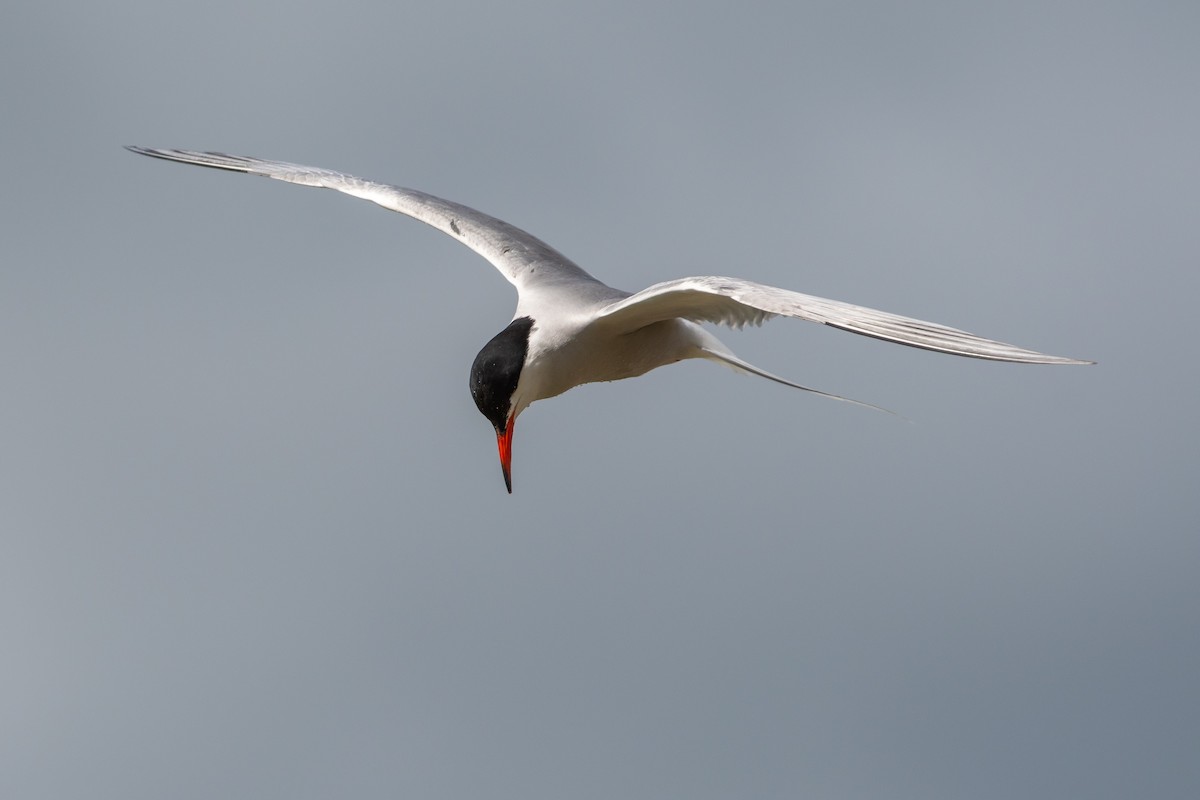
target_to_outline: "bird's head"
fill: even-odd
[[[495,429],[503,475],[508,493],[512,493],[511,472],[512,435],[516,417],[520,410],[517,406],[515,395],[529,347],[529,337],[534,323],[530,317],[521,317],[514,320],[483,347],[474,360],[470,373],[470,391],[479,410],[492,424]]]

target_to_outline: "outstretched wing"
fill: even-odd
[[[491,263],[519,290],[535,285],[550,283],[579,282],[599,283],[594,278],[550,246],[519,228],[468,207],[415,190],[370,181],[330,170],[288,163],[211,152],[126,146],[133,152],[165,160],[263,176],[296,184],[332,189],[373,202],[383,207],[417,219],[458,240]]]
[[[746,324],[759,324],[776,315],[794,317],[901,344],[950,354],[1001,361],[1050,364],[1089,364],[1093,362],[1045,354],[978,336],[958,329],[846,303],[803,294],[735,278],[707,276],[686,278],[660,283],[603,307],[598,313],[597,323],[614,325],[621,330],[634,330],[655,322],[675,318],[730,325],[739,328]]]

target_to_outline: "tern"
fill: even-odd
[[[550,398],[582,384],[631,378],[685,359],[706,359],[804,391],[873,408],[877,407],[793,383],[742,360],[699,323],[723,324],[737,329],[778,316],[794,317],[909,346],[961,356],[1030,364],[1090,364],[1095,362],[1044,354],[933,323],[731,277],[695,276],[661,282],[633,294],[602,283],[549,245],[519,228],[473,209],[420,191],[375,182],[326,169],[221,153],[127,146],[134,153],[177,162],[261,176],[301,185],[333,189],[419,220],[458,240],[492,264],[517,289],[518,300],[513,320],[481,348],[470,369],[469,388],[477,407],[494,428],[506,490],[512,492],[511,466],[513,433],[517,417],[535,401]]]

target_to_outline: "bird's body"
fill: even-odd
[[[514,403],[514,412],[518,413],[535,401],[556,396],[576,386],[588,383],[615,381],[639,376],[659,367],[690,358],[705,357],[705,346],[716,352],[721,346],[718,340],[698,325],[681,319],[664,320],[627,330],[595,316],[595,308],[577,309],[573,312],[557,313],[551,306],[540,311],[532,310],[526,314],[518,313],[517,319],[527,318],[534,321],[529,336],[528,351]]]
[[[134,152],[162,159],[264,176],[298,184],[335,189],[418,219],[461,241],[496,267],[518,289],[518,303],[512,322],[482,348],[471,367],[470,387],[477,406],[495,428],[506,485],[511,493],[511,442],[515,418],[533,402],[555,396],[581,384],[636,377],[661,366],[692,358],[703,358],[809,392],[844,400],[773,375],[740,359],[714,335],[696,323],[709,322],[741,328],[780,315],[796,317],[903,344],[958,355],[1017,363],[1084,364],[1091,362],[1043,354],[936,324],[734,278],[715,276],[691,277],[660,283],[633,294],[605,285],[538,238],[474,209],[415,190],[382,184],[319,168],[216,153],[129,147]]]

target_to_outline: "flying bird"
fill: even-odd
[[[658,283],[633,294],[604,284],[543,241],[509,224],[468,207],[420,191],[375,182],[326,169],[220,153],[127,146],[133,152],[170,161],[257,175],[302,185],[333,189],[415,218],[456,239],[490,262],[519,292],[513,321],[483,346],[470,367],[469,387],[476,405],[494,428],[506,489],[512,493],[511,465],[513,433],[517,417],[533,402],[556,396],[580,384],[631,378],[684,359],[703,358],[798,389],[860,405],[869,405],[794,383],[744,361],[698,323],[723,324],[738,328],[779,316],[794,317],[901,344],[950,354],[999,361],[1038,364],[1089,364],[1094,362],[1044,354],[933,323],[731,277],[695,276]]]

